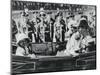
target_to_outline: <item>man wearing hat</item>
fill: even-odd
[[[56,21],[54,24],[54,33],[53,42],[62,42],[62,29],[63,25],[61,23],[61,16],[57,16]]]
[[[39,34],[39,42],[45,42],[45,32],[46,24],[44,23],[45,21],[46,16],[45,18],[46,15],[43,8],[40,8],[40,18],[41,22],[39,24],[38,22]]]

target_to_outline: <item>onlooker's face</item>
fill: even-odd
[[[24,42],[22,39],[19,43],[19,46],[23,48],[25,47]]]
[[[28,46],[28,41],[26,40],[24,40],[24,45],[27,46]]]
[[[28,13],[29,10],[26,8],[24,9],[25,13]]]
[[[61,18],[59,15],[57,18],[57,22],[58,22],[62,19]]]

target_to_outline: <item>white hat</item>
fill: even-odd
[[[40,8],[40,11],[44,11],[44,8]]]
[[[46,13],[44,13],[44,8],[40,8],[40,13],[41,15]]]
[[[79,20],[82,21],[80,20],[85,20],[87,19],[83,17]]]
[[[28,36],[23,33],[20,33],[17,37],[17,43],[19,43],[19,41],[24,40],[26,38],[28,38]]]
[[[78,27],[79,26],[76,21],[72,21],[74,20],[70,21],[70,25],[72,25],[74,27]]]

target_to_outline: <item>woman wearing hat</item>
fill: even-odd
[[[66,42],[70,37],[71,39],[71,35],[73,34],[74,27],[78,26],[77,22],[74,20],[69,20],[66,30],[68,30],[65,34],[67,35],[65,36]]]
[[[92,37],[90,33],[90,29],[89,31],[90,28],[88,24],[86,16],[82,16],[82,17],[79,24],[79,32],[82,36],[81,47],[84,48],[80,51],[85,52],[89,51],[89,49],[88,49],[90,45],[90,43],[95,43],[95,38]]]
[[[80,49],[81,37],[81,35],[78,31],[78,25],[75,26],[75,25],[71,28],[73,28],[73,30],[72,34],[68,40],[66,47],[65,53],[67,54],[65,55],[72,56],[76,56],[80,54],[78,53]]]
[[[45,42],[45,29],[46,27],[45,20],[46,16],[45,18],[46,15],[43,8],[40,8],[40,20],[42,20],[38,23],[39,33],[39,42]]]
[[[17,40],[17,44],[18,46],[16,51],[16,55],[21,56],[28,56],[31,57],[29,56],[34,57],[36,56],[33,54],[29,54],[29,48],[28,48],[30,40],[28,38],[25,34],[21,33],[18,37]]]

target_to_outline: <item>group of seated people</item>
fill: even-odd
[[[22,12],[20,14],[21,17],[15,21],[13,18],[12,23],[12,41],[16,41],[17,46],[16,55],[23,56],[35,57],[35,54],[33,53],[30,54],[29,50],[30,52],[31,48],[29,46],[29,42],[36,43],[54,42],[62,42],[67,41],[66,48],[65,50],[61,51],[61,50],[57,52],[57,56],[61,55],[72,56],[76,56],[80,54],[81,53],[85,53],[92,49],[95,49],[96,35],[95,17],[95,15],[91,14],[91,19],[89,20],[87,15],[84,15],[84,11],[83,13],[79,13],[76,15],[72,13],[66,17],[64,17],[63,12],[62,12],[58,10],[56,14],[55,15],[51,12],[45,12],[42,7],[39,12],[32,12],[32,14],[29,14],[29,10],[27,8]],[[31,18],[28,17],[31,16]],[[63,52],[63,54],[60,53]],[[93,48],[90,47],[92,46]]]

